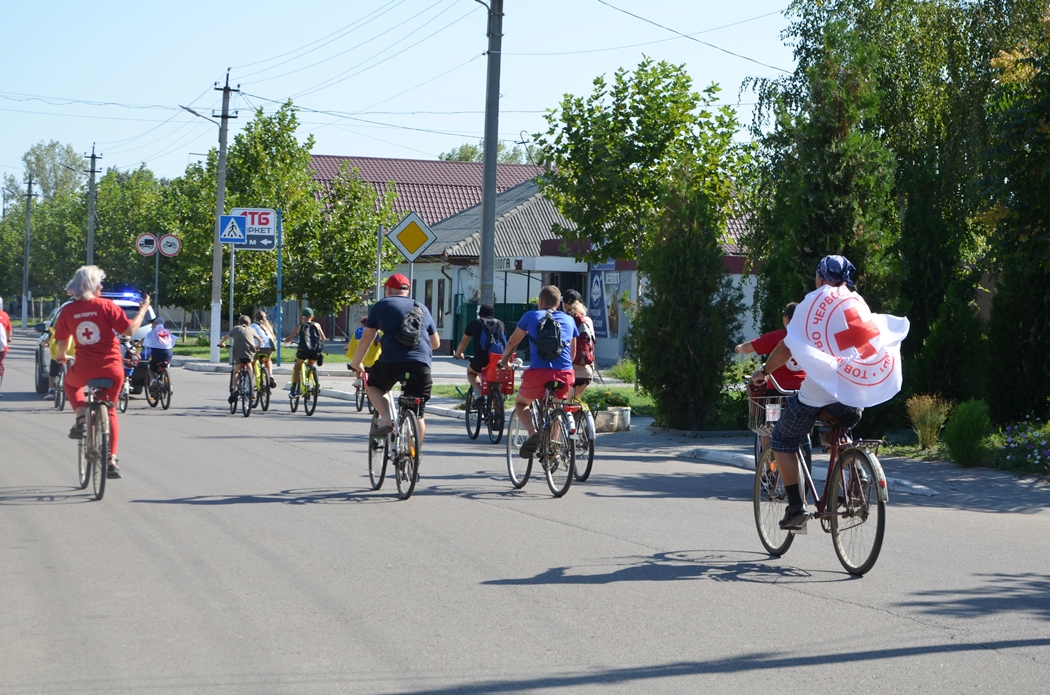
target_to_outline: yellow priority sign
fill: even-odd
[[[414,262],[436,239],[436,235],[415,212],[410,213],[395,227],[388,233],[387,237],[400,251],[408,262]]]

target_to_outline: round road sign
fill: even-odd
[[[172,234],[166,234],[160,238],[159,246],[159,250],[161,254],[167,257],[172,257],[178,254],[181,249],[181,240],[176,236]]]
[[[144,233],[139,236],[136,241],[136,247],[139,253],[145,256],[151,256],[157,251],[158,243],[157,237],[152,234]]]

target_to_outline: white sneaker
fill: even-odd
[[[361,389],[363,385],[363,381],[359,378],[358,378],[353,382],[353,386],[357,389]]]
[[[43,400],[53,400],[54,398],[54,391],[53,389],[49,389],[46,394],[43,398]]]

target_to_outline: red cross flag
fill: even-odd
[[[907,335],[910,327],[907,318],[871,313],[862,297],[843,286],[824,285],[806,296],[796,309],[784,342],[807,374],[807,381],[812,380],[840,403],[855,407],[869,407],[887,401],[900,391],[902,380],[900,360],[900,344]]]

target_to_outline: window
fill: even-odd
[[[434,296],[433,291],[433,280],[427,279],[425,282],[425,293],[424,304],[431,312],[432,316],[435,315],[433,301]]]
[[[443,328],[445,310],[444,312],[445,300],[445,279],[438,279],[437,292],[437,298],[436,313],[434,314],[437,328]]]

